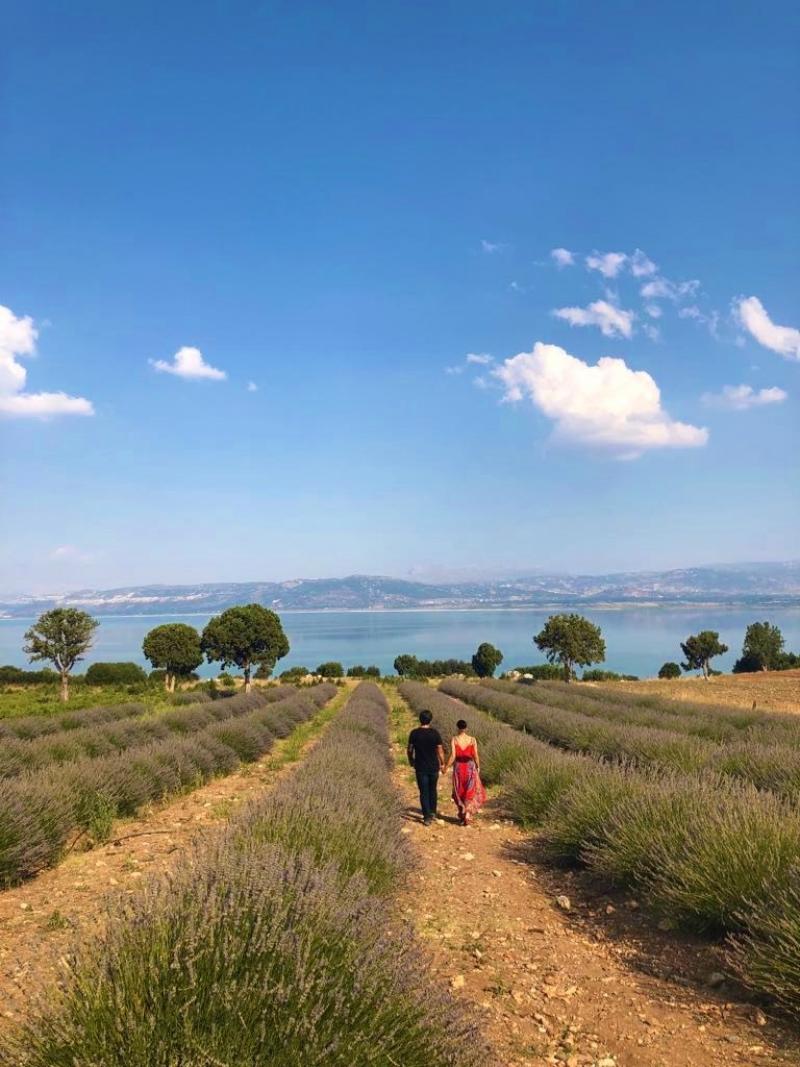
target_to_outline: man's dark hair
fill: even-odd
[[[427,710],[424,710],[419,713],[419,720],[421,724],[426,725],[430,724],[433,717],[431,712]]]
[[[467,722],[462,719],[457,721],[457,728],[460,730],[466,730],[467,726]]]

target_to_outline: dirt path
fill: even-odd
[[[193,843],[218,827],[249,797],[270,787],[300,759],[317,740],[322,729],[341,706],[349,690],[343,690],[333,701],[258,761],[242,767],[231,775],[215,779],[190,793],[145,810],[138,818],[115,823],[111,840],[104,845],[68,856],[62,863],[21,886],[0,892],[0,1032],[23,1017],[38,996],[60,978],[64,955],[78,938],[84,940],[103,920],[108,905],[121,895],[134,893],[145,880],[173,868]]]
[[[398,765],[396,782],[407,804],[405,828],[422,860],[411,880],[404,908],[433,950],[437,973],[474,1006],[504,1066],[563,1063],[571,1067],[726,1067],[730,1065],[774,1065],[800,1062],[796,1044],[755,1006],[730,1003],[722,992],[695,987],[681,971],[683,964],[698,965],[697,946],[666,936],[669,979],[646,971],[650,964],[641,939],[627,928],[610,930],[625,904],[608,896],[587,903],[575,879],[561,872],[546,872],[522,859],[530,837],[503,817],[498,798],[491,798],[475,827],[461,828],[452,817],[453,807],[443,782],[439,802],[447,821],[427,828],[421,824],[416,793],[407,767]],[[395,723],[407,728],[411,717]]]

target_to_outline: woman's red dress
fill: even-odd
[[[476,755],[474,743],[462,747],[455,743],[455,759],[453,767],[453,798],[459,810],[459,815],[464,819],[474,815],[485,801],[486,795],[475,761]]]

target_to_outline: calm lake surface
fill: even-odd
[[[463,610],[451,611],[282,612],[281,617],[291,645],[291,654],[279,663],[278,671],[294,665],[304,665],[312,669],[325,660],[339,660],[346,666],[376,664],[386,673],[391,673],[394,659],[399,653],[412,653],[421,658],[469,658],[481,641],[490,641],[504,652],[503,668],[544,661],[531,642],[552,610]],[[731,651],[713,662],[718,669],[729,670],[740,651],[747,624],[764,618],[782,628],[788,650],[800,652],[800,608],[766,609],[674,608],[588,610],[583,613],[602,628],[608,654],[604,668],[646,677],[654,675],[665,660],[681,661],[679,642],[700,629],[718,630]],[[169,616],[100,617],[95,643],[85,662],[129,660],[147,666],[140,650],[146,631],[163,623],[181,621],[202,629],[209,616]],[[23,635],[32,620],[0,620],[0,664],[26,665],[27,660],[22,651]],[[217,672],[205,664],[199,672],[207,676]]]

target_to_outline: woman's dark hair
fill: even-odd
[[[459,730],[466,730],[467,726],[467,721],[463,720],[458,720],[456,725]]]
[[[419,712],[419,720],[421,724],[426,725],[430,724],[433,717],[431,712],[427,710]]]

